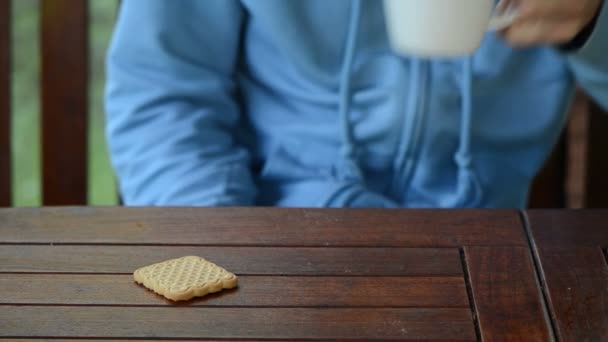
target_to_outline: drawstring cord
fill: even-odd
[[[350,118],[350,114],[352,98],[351,79],[354,55],[357,48],[358,30],[361,13],[361,0],[353,0],[351,8],[347,39],[340,77],[339,104],[339,117],[341,128],[341,132],[342,144],[340,152],[343,164],[338,169],[339,178],[346,181],[361,181],[363,178],[361,170],[357,162],[357,157]]]
[[[335,167],[336,178],[342,183],[329,198],[325,199],[322,206],[330,206],[337,198],[343,198],[340,203],[350,203],[353,199],[361,190],[364,178],[360,167],[357,161],[357,154],[350,119],[350,115],[352,100],[351,78],[355,52],[357,48],[358,33],[358,29],[361,13],[361,0],[352,0],[346,44],[344,48],[344,54],[340,73],[339,88],[339,96],[338,111],[342,145],[340,149],[340,156]]]
[[[480,202],[482,193],[482,188],[477,175],[473,168],[473,159],[471,149],[472,126],[473,106],[473,70],[472,66],[473,62],[473,57],[466,57],[463,62],[463,74],[461,87],[462,97],[462,114],[460,132],[460,140],[458,150],[454,156],[454,160],[458,168],[457,185],[456,193],[452,196],[444,198],[440,203],[441,207],[452,207],[475,206]]]

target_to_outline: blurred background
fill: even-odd
[[[41,206],[41,176],[39,123],[40,119],[39,81],[40,69],[39,60],[40,0],[12,0],[12,107],[13,111],[12,128],[13,184],[13,206]],[[117,203],[116,183],[110,165],[104,135],[104,114],[103,103],[104,73],[104,60],[118,9],[118,1],[110,0],[89,0],[89,56],[90,60],[89,89],[89,105],[88,202],[92,205],[112,205]]]

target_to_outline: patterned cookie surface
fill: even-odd
[[[137,269],[134,273],[134,280],[157,293],[169,299],[176,301],[188,300],[192,298],[202,296],[219,291],[236,287],[238,282],[236,276],[213,263],[197,256],[185,256],[185,257],[169,260]]]

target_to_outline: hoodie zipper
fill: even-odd
[[[405,202],[408,188],[416,166],[420,152],[420,143],[422,136],[424,120],[424,112],[426,108],[428,82],[429,62],[421,60],[411,60],[412,66],[410,80],[407,91],[407,100],[402,129],[403,133],[399,144],[392,189],[393,196],[403,203]]]

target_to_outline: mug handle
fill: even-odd
[[[518,18],[519,14],[518,10],[513,6],[509,6],[501,13],[494,13],[489,23],[488,27],[488,31],[497,31],[502,30],[510,26]]]

